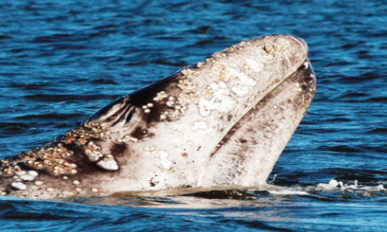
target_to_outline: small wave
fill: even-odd
[[[275,202],[294,201],[295,196],[300,201],[308,201],[312,199],[320,201],[340,201],[350,199],[361,199],[365,197],[387,197],[387,189],[380,183],[375,183],[375,185],[362,185],[356,180],[347,183],[333,179],[326,183],[319,183],[315,185],[311,185],[304,187],[296,186],[287,187],[268,184],[259,189],[231,190],[211,190],[188,193],[182,193],[176,192],[162,196],[136,196],[124,195],[98,198],[61,199],[62,201],[80,203],[102,205],[113,205],[142,207],[161,208],[223,208],[247,206],[267,206],[267,204],[275,204]]]
[[[326,183],[318,183],[317,185],[313,185],[304,187],[295,186],[291,187],[286,187],[270,185],[268,191],[271,194],[276,195],[287,196],[291,195],[306,196],[313,196],[319,198],[329,199],[346,198],[352,198],[354,193],[357,197],[380,196],[387,197],[387,189],[380,183],[375,183],[375,185],[360,185],[356,179],[355,181],[346,183],[333,179]]]
[[[91,81],[91,83],[96,84],[111,85],[117,85],[119,84],[115,81],[110,79],[104,78],[98,78],[100,79],[95,79]]]
[[[12,39],[13,37],[5,35],[0,35],[0,39]]]
[[[379,97],[375,98],[372,98],[367,101],[371,102],[387,102],[387,97]]]
[[[354,147],[349,146],[345,145],[339,145],[335,146],[321,146],[317,148],[320,150],[326,151],[341,152],[347,152],[352,153],[357,152],[361,152],[361,150]]]
[[[88,101],[91,100],[112,99],[113,99],[119,96],[116,95],[100,94],[71,94],[36,94],[32,95],[28,95],[24,96],[24,98],[37,102],[70,102],[78,100],[84,100]]]
[[[384,135],[387,134],[387,128],[376,128],[367,132],[369,134],[380,134]]]
[[[334,179],[331,179],[328,184],[324,183],[320,183],[315,187],[311,187],[307,188],[307,191],[313,190],[311,191],[330,192],[334,191],[333,192],[337,191],[344,192],[382,192],[387,193],[387,189],[385,189],[383,185],[380,184],[376,186],[363,186],[359,185],[357,180],[353,181],[355,182],[351,184],[346,184],[341,181],[338,181]]]
[[[60,120],[64,120],[74,118],[78,118],[85,115],[79,114],[75,114],[77,113],[71,114],[61,114],[52,113],[48,114],[32,114],[15,117],[13,118],[16,120],[27,120],[25,121],[32,120],[40,119],[49,120],[56,120],[54,121]]]

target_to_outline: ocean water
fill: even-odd
[[[192,195],[151,198],[76,199],[59,201],[37,201],[0,196],[0,230],[7,231],[269,231],[387,231],[387,116],[387,5],[385,1],[369,0],[326,1],[314,0],[243,1],[221,0],[205,1],[169,0],[131,1],[109,0],[96,1],[54,0],[0,1],[0,158],[28,150],[44,143],[70,129],[111,100],[149,84],[205,57],[240,41],[268,34],[289,33],[305,39],[309,46],[309,57],[314,67],[318,80],[317,92],[308,112],[280,158],[268,180],[274,188],[263,191],[245,191],[211,192]]]

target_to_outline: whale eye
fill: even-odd
[[[154,135],[153,133],[149,133],[149,130],[146,128],[140,127],[136,127],[134,131],[131,134],[131,136],[136,138],[138,139],[142,139],[150,137],[153,137]]]

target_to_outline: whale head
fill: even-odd
[[[213,55],[204,60],[173,75],[158,81],[151,85],[116,100],[104,107],[89,118],[80,126],[69,131],[48,144],[0,161],[0,194],[40,199],[85,196],[105,196],[120,192],[138,193],[151,191],[155,192],[168,190],[201,189],[259,188],[264,185],[277,160],[300,122],[311,102],[315,92],[316,80],[311,64],[307,58],[308,47],[302,39],[289,35],[271,35],[239,43]]]

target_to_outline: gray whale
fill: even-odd
[[[291,35],[270,35],[239,43],[213,55],[207,59],[142,89],[113,101],[90,117],[80,126],[73,129],[43,146],[0,161],[0,194],[38,199],[45,199],[75,197],[96,197],[124,193],[135,195],[145,193],[159,194],[164,191],[183,192],[189,190],[212,189],[259,188],[264,185],[277,160],[300,122],[311,102],[315,92],[316,80],[312,67],[307,57],[308,49],[306,44],[303,40]]]

